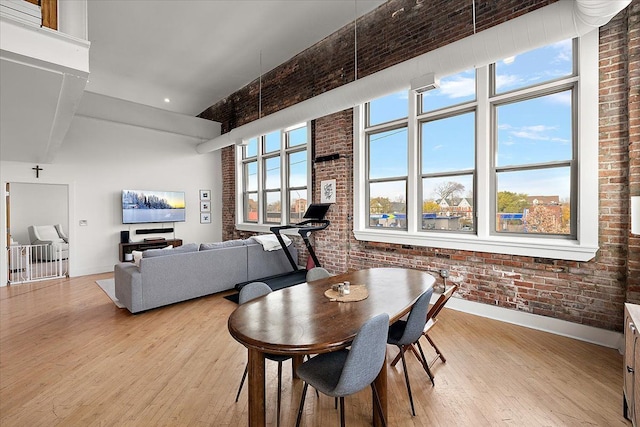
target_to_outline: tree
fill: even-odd
[[[514,213],[519,213],[523,212],[528,205],[527,198],[527,194],[521,193],[516,193],[508,191],[503,191],[499,192],[498,191],[497,209],[498,212]]]
[[[370,209],[371,213],[375,214],[388,213],[392,213],[392,204],[389,198],[385,197],[377,197],[370,199]]]
[[[570,220],[571,212],[570,207],[568,203],[562,205],[562,226],[565,227],[569,228],[570,226]]]
[[[436,213],[440,211],[440,205],[434,201],[433,200],[423,201],[423,212],[428,213]]]
[[[267,204],[267,212],[280,212],[281,210],[281,203],[278,199],[277,201]]]
[[[448,199],[452,197],[456,197],[463,193],[465,189],[464,185],[460,183],[451,181],[447,181],[440,184],[434,189],[434,193],[438,196],[439,199]]]
[[[527,228],[529,232],[537,233],[558,234],[569,234],[569,226],[562,224],[562,212],[559,206],[539,206],[532,207],[526,217]]]

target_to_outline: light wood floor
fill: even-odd
[[[0,426],[227,426],[246,425],[247,413],[246,388],[239,403],[233,402],[246,359],[246,350],[227,333],[227,318],[236,306],[219,294],[135,315],[117,308],[94,282],[113,275],[105,274],[0,288]],[[447,357],[447,362],[434,365],[436,384],[433,388],[413,356],[407,359],[414,392],[417,416],[411,416],[401,365],[389,370],[389,426],[617,426],[631,425],[622,416],[622,356],[615,350],[445,309],[432,335]],[[332,398],[321,396],[319,401],[311,390],[307,396],[303,426],[338,426],[339,420]],[[302,386],[299,380],[292,384],[287,361],[283,380],[282,426],[294,425]],[[347,426],[365,426],[371,423],[371,402],[370,389],[346,399]],[[275,426],[276,364],[268,362],[267,420]],[[394,348],[388,347],[388,360],[396,354]]]

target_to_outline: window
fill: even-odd
[[[439,89],[417,94],[411,91],[389,95],[372,101],[357,109],[354,124],[360,142],[355,145],[355,236],[364,240],[565,259],[589,260],[597,249],[597,234],[586,224],[597,222],[597,195],[593,195],[597,180],[587,176],[586,171],[597,167],[597,127],[587,117],[597,117],[597,37],[584,36],[580,39],[564,41],[513,56],[489,65],[441,77]]]
[[[243,192],[237,197],[238,213],[237,228],[253,231],[264,231],[265,226],[279,224],[300,222],[306,210],[308,197],[307,191],[310,179],[308,152],[308,128],[307,123],[248,139],[243,147],[238,147],[238,157],[238,188]]]
[[[419,230],[442,231],[473,232],[475,228],[474,196],[476,152],[475,148],[476,134],[476,79],[475,70],[468,70],[442,79],[439,88],[422,94],[418,119],[419,127],[419,142],[421,153],[420,167],[421,171],[421,204]]]

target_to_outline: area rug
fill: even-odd
[[[115,293],[115,283],[114,279],[104,279],[102,280],[96,280],[96,284],[105,292],[118,308],[125,308],[125,306],[116,298]]]

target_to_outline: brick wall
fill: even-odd
[[[315,156],[340,153],[340,159],[316,164],[313,171],[314,200],[318,202],[320,181],[336,178],[338,200],[328,214],[332,227],[312,237],[322,265],[335,272],[378,266],[405,266],[432,271],[450,269],[452,279],[460,282],[459,297],[479,302],[618,331],[622,330],[622,316],[624,299],[640,302],[639,267],[640,239],[629,234],[629,194],[640,194],[640,178],[638,102],[638,12],[640,0],[634,0],[631,6],[601,30],[600,63],[600,149],[599,156],[600,232],[600,250],[596,258],[588,262],[577,262],[358,241],[354,239],[352,229],[353,111],[348,110],[317,119],[313,124]],[[462,0],[423,2],[391,0],[358,21],[358,78],[472,34],[471,2]],[[263,77],[263,113],[268,114],[353,80],[353,25],[349,25]],[[203,112],[201,116],[222,122],[225,132],[257,118],[257,86],[255,82]],[[477,32],[555,1],[489,0],[477,2]],[[223,237],[227,239],[244,236],[233,228],[235,203],[233,186],[224,181]],[[226,147],[223,151],[224,178],[234,178],[234,150]]]
[[[627,70],[628,76],[627,88],[628,92],[628,107],[629,169],[628,173],[629,179],[629,196],[640,196],[640,1],[636,0],[629,6],[627,40],[626,40],[628,64]],[[627,297],[629,301],[640,303],[640,235],[632,236],[629,232],[628,248]]]

